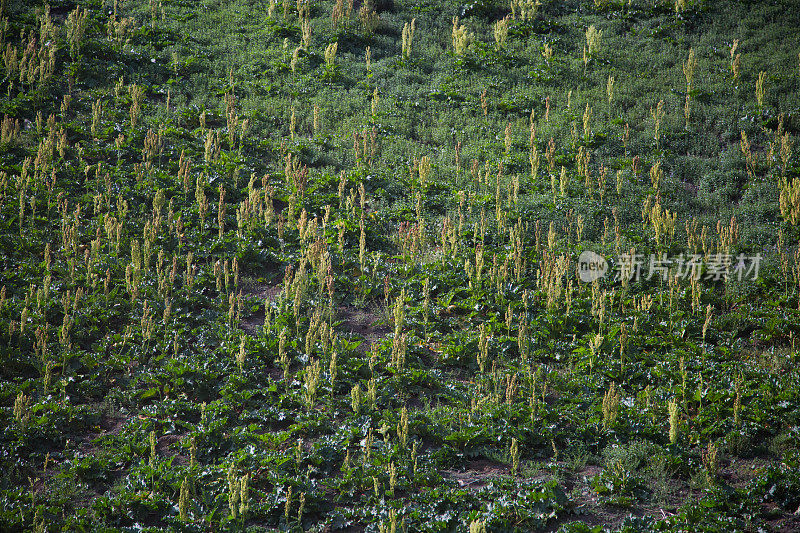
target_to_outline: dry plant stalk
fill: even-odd
[[[692,95],[694,74],[696,68],[697,62],[695,55],[694,49],[690,48],[688,57],[683,66],[683,70],[686,81],[686,94],[684,110],[685,118],[685,125],[688,130],[690,120],[691,110],[690,104]]]
[[[358,16],[362,29],[369,35],[375,32],[380,22],[380,17],[373,7],[372,0],[365,0],[360,9],[359,10]]]
[[[459,56],[463,56],[469,48],[474,39],[474,33],[468,31],[464,25],[460,23],[459,17],[454,17],[452,20],[453,24],[452,31],[452,44],[455,55]]]
[[[600,47],[603,30],[598,30],[594,25],[590,25],[587,29],[585,34],[586,42],[584,45],[583,50],[584,73],[585,75],[590,60],[598,55]]]
[[[755,91],[756,99],[759,110],[763,109],[765,94],[765,89],[766,71],[760,71],[756,83],[756,87]]]
[[[650,113],[654,122],[654,138],[656,142],[656,148],[660,147],[659,146],[660,136],[661,132],[660,131],[661,123],[663,119],[665,113],[664,108],[664,102],[662,98],[658,103],[654,110],[651,106]]]
[[[338,45],[338,41],[328,45],[325,50],[324,54],[324,58],[326,66],[330,68],[334,66]]]
[[[733,43],[730,50],[730,66],[732,73],[734,81],[738,81],[740,76],[741,54],[736,52],[739,43],[739,39],[734,39]]]
[[[757,155],[752,151],[750,142],[745,132],[741,130],[740,150],[745,158],[746,165],[746,169],[750,178],[755,179],[757,160]]]
[[[405,23],[402,32],[402,58],[407,61],[410,57],[412,48],[412,44],[415,30],[415,24],[416,18],[413,18],[410,23]]]
[[[511,18],[514,20],[529,21],[535,18],[539,8],[541,5],[541,0],[511,0]]]
[[[676,444],[678,439],[679,433],[679,413],[677,400],[673,399],[668,402],[669,422],[670,427],[669,432],[670,444]]]
[[[498,48],[503,49],[507,46],[506,45],[511,17],[511,15],[508,15],[502,19],[495,22],[493,26],[493,32],[496,44]]]
[[[779,205],[782,218],[794,226],[800,224],[800,178],[793,178],[791,182],[782,177],[779,187]]]
[[[618,416],[619,408],[621,397],[620,393],[617,389],[616,384],[612,382],[609,387],[608,391],[604,394],[602,406],[603,420],[603,430],[606,431],[613,426]]]

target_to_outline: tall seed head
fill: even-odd
[[[673,399],[669,401],[668,405],[669,417],[669,423],[670,427],[669,432],[670,443],[673,444],[677,442],[679,434],[679,416],[678,405],[677,401]]]

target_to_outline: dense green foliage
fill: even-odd
[[[800,119],[800,13],[791,1],[532,0],[405,1],[148,0],[1,1],[0,69],[0,530],[353,531],[800,531],[800,373],[794,335],[800,334],[800,166],[792,150]],[[700,256],[699,276],[650,275],[652,259]],[[586,250],[606,257],[610,272],[595,282],[581,282],[578,258]],[[750,260],[760,253],[759,273],[715,275],[714,260]],[[641,276],[626,280],[623,258],[633,250],[642,257]]]

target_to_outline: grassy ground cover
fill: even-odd
[[[422,1],[130,0],[3,0],[0,4],[0,479],[0,529],[11,531],[563,531],[800,531],[800,393],[796,335],[800,334],[800,166],[793,147],[800,123],[800,15],[791,1],[529,0]],[[587,256],[607,271],[587,282]]]

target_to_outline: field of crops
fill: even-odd
[[[1,531],[289,531],[408,532],[800,531],[800,249],[800,160],[794,148],[800,126],[800,9],[790,0],[97,0],[0,0],[0,517]]]

